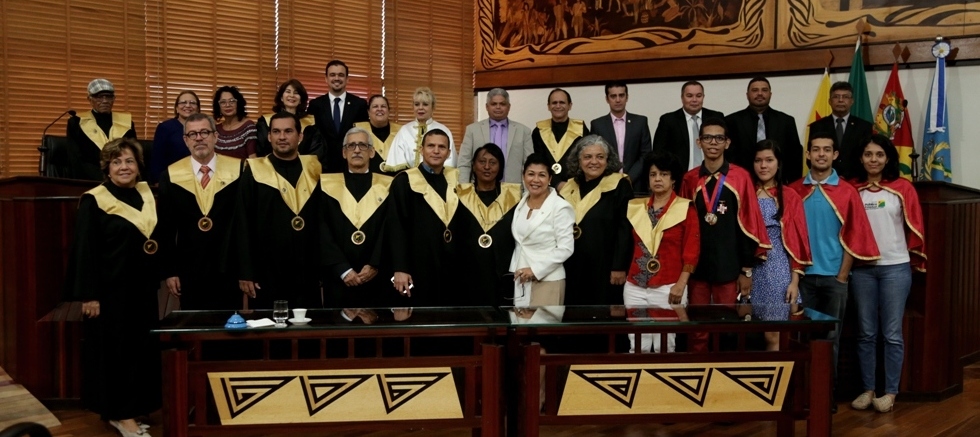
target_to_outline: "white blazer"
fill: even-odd
[[[560,197],[554,189],[549,187],[549,194],[539,211],[535,212],[523,233],[516,224],[526,218],[529,209],[527,205],[529,193],[525,193],[515,210],[515,215],[512,226],[512,231],[516,244],[509,270],[513,272],[520,268],[529,267],[536,278],[540,281],[554,281],[564,279],[565,275],[563,264],[574,252],[573,228],[575,221],[575,212],[569,203]]]

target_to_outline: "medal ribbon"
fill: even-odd
[[[702,195],[706,208],[708,208],[709,213],[716,213],[720,198],[720,194],[723,188],[726,175],[722,174],[718,181],[714,195],[709,200],[707,193],[707,181],[713,176],[710,176],[702,182]]]

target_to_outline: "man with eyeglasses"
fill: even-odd
[[[348,92],[346,88],[349,77],[349,69],[343,61],[334,59],[326,64],[325,73],[326,81],[329,87],[328,93],[310,101],[307,112],[314,116],[316,126],[325,143],[325,147],[321,161],[324,173],[342,173],[345,169],[342,150],[344,134],[357,123],[369,121],[367,102],[363,98]]]
[[[769,139],[776,141],[781,147],[783,154],[781,165],[783,183],[788,184],[803,177],[803,148],[798,131],[795,118],[783,112],[771,108],[770,103],[772,93],[769,81],[764,77],[757,77],[750,80],[746,94],[749,106],[742,110],[729,115],[725,119],[730,133],[731,145],[726,154],[728,161],[747,169],[752,169],[755,156],[755,146],[760,140]]]
[[[243,306],[237,280],[228,260],[232,252],[232,235],[238,196],[238,183],[243,161],[215,153],[216,128],[214,119],[207,114],[195,113],[188,117],[184,125],[184,141],[191,155],[172,164],[161,174],[158,191],[160,246],[163,262],[161,267],[169,293],[180,299],[180,308],[184,310],[206,310],[239,309]]]
[[[134,122],[130,113],[112,111],[115,100],[115,89],[111,82],[102,77],[91,81],[88,85],[88,99],[92,107],[91,111],[82,113],[69,119],[67,127],[69,173],[68,178],[101,181],[105,178],[100,166],[100,156],[103,146],[110,141],[124,137],[137,139]]]
[[[321,183],[320,243],[325,299],[328,307],[359,308],[373,308],[393,305],[391,297],[396,297],[387,278],[391,275],[391,271],[380,272],[383,253],[384,231],[388,202],[388,189],[393,177],[371,172],[370,163],[375,154],[371,135],[364,129],[355,126],[347,132],[344,138],[343,155],[347,163],[347,170],[343,173],[323,174],[320,179]]]
[[[832,111],[832,116],[827,116],[815,121],[809,125],[809,140],[813,139],[815,134],[822,132],[834,132],[840,155],[833,162],[833,168],[838,172],[839,176],[845,179],[856,177],[861,170],[854,152],[859,149],[859,142],[865,137],[871,135],[873,128],[871,122],[852,115],[850,110],[854,102],[853,97],[853,88],[848,82],[840,81],[831,85],[829,101]]]
[[[756,192],[750,174],[744,169],[727,161],[724,154],[731,144],[724,119],[711,118],[702,122],[697,143],[704,156],[701,166],[691,170],[684,175],[681,187],[681,196],[693,200],[699,220],[701,246],[697,268],[690,278],[688,286],[689,303],[693,305],[720,304],[733,304],[739,299],[748,299],[752,288],[752,267],[762,260],[771,246],[758,203]],[[689,337],[688,352],[707,352],[708,333],[696,333]]]
[[[251,299],[250,306],[256,308],[272,308],[274,300],[287,300],[292,308],[313,308],[322,306],[319,281],[319,239],[320,165],[315,155],[300,155],[298,149],[302,140],[301,123],[294,114],[281,112],[271,116],[268,137],[273,152],[265,157],[248,159],[241,177],[238,216],[237,253],[239,257],[239,289]]]

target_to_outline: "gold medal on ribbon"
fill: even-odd
[[[298,216],[295,216],[291,221],[291,225],[293,229],[297,231],[301,231],[305,226],[305,221],[302,217]]]
[[[478,243],[480,247],[485,249],[491,247],[493,241],[492,237],[488,234],[484,233],[485,234],[480,235],[478,239]]]
[[[444,240],[447,244],[448,243],[452,241],[452,232],[448,229],[446,229],[443,234]]]
[[[213,225],[213,223],[211,219],[207,217],[202,217],[198,222],[198,226],[199,230],[203,232],[207,232],[211,230]]]
[[[551,168],[556,175],[561,173],[562,169],[562,167],[560,163],[554,163]]]
[[[156,253],[158,249],[158,244],[154,239],[149,239],[144,243],[143,248],[144,252],[151,255]]]
[[[356,230],[358,231],[353,232],[351,236],[351,240],[353,244],[357,245],[361,245],[365,242],[366,236],[364,232],[360,230]]]
[[[647,262],[646,267],[649,272],[653,274],[655,274],[660,271],[661,266],[660,262],[656,259],[652,259]]]
[[[577,240],[581,237],[582,233],[582,231],[580,227],[576,224],[577,225],[573,225],[573,238]]]
[[[716,214],[710,212],[706,214],[704,218],[706,222],[710,225],[714,225],[718,222],[718,218]]]

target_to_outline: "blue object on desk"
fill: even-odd
[[[224,326],[227,329],[247,329],[247,323],[243,317],[236,313],[231,316],[228,320]]]

